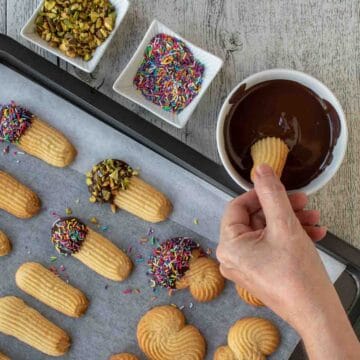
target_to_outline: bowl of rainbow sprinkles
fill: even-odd
[[[114,91],[143,107],[168,123],[181,129],[185,126],[203,95],[221,68],[223,63],[221,59],[194,45],[177,34],[158,21],[154,20],[135,53],[130,61],[113,85]]]

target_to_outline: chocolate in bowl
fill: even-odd
[[[321,98],[309,88],[297,82],[289,80],[269,80],[255,85],[246,90],[246,83],[234,93],[229,102],[232,107],[225,119],[224,126],[225,150],[232,165],[243,178],[250,182],[250,172],[253,164],[250,153],[251,146],[257,141],[265,137],[278,137],[285,141],[290,150],[283,174],[281,179],[287,190],[299,189],[307,185],[321,173],[332,161],[333,151],[340,134],[340,121],[339,114],[329,102]]]

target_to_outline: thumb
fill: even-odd
[[[266,223],[269,228],[276,226],[279,222],[283,223],[292,223],[292,220],[295,216],[284,186],[274,172],[271,167],[265,164],[261,164],[255,170],[255,176],[254,181],[255,189],[266,219]]]

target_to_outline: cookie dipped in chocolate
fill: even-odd
[[[298,189],[306,185],[320,174],[332,160],[332,153],[340,133],[340,121],[339,116],[331,104],[300,83],[288,80],[270,80],[246,89],[246,85],[240,87],[230,100],[233,105],[225,121],[224,131],[226,150],[232,164],[242,177],[250,182],[250,172],[253,164],[250,153],[251,146],[257,141],[265,137],[278,137],[285,141],[290,151],[281,179],[287,190]]]

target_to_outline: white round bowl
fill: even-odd
[[[217,140],[217,146],[220,157],[223,164],[228,173],[237,184],[247,191],[253,188],[253,184],[249,182],[240,175],[232,165],[225,148],[224,125],[226,117],[233,105],[230,104],[229,101],[233,95],[242,85],[246,84],[246,89],[265,81],[282,79],[295,81],[311,89],[320,97],[328,101],[334,108],[339,115],[340,123],[340,134],[336,144],[333,150],[333,158],[329,165],[315,178],[308,184],[301,188],[291,191],[300,191],[309,195],[316,192],[328,183],[338,170],[344,158],[346,152],[348,137],[348,131],[344,112],[337,98],[322,82],[311,76],[298,71],[286,69],[272,69],[253,74],[245,79],[233,89],[226,99],[222,107],[218,118],[216,134]]]

